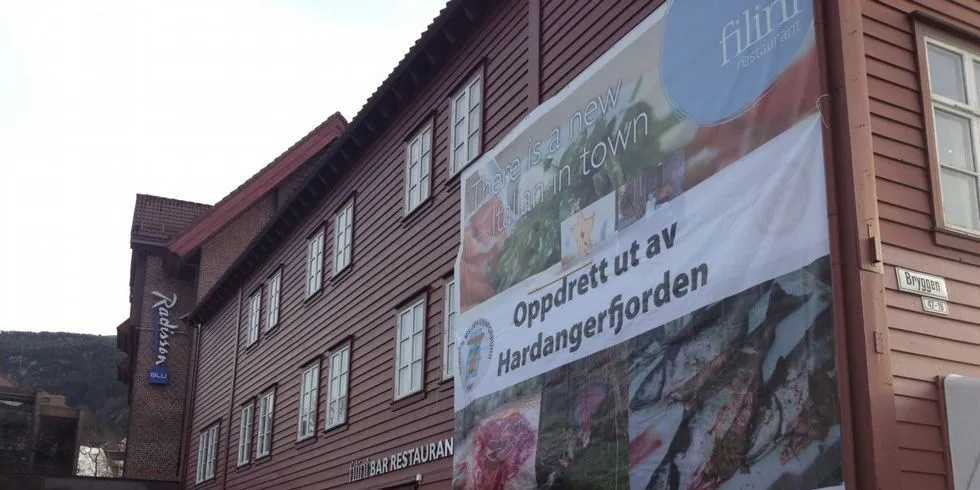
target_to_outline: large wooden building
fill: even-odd
[[[197,331],[179,476],[185,488],[245,489],[360,488],[450,488],[452,479],[455,287],[453,275],[460,242],[460,170],[502,141],[533,109],[549,100],[662,4],[660,0],[581,2],[557,0],[451,0],[333,144],[308,158],[309,172],[233,259],[224,258],[219,273],[197,283],[197,301],[185,320]],[[950,442],[949,415],[942,378],[953,374],[980,377],[980,228],[980,4],[975,0],[814,0],[814,24],[820,71],[819,85],[794,87],[810,95],[824,122],[828,215],[838,343],[844,479],[848,489],[938,490],[967,488],[954,479],[957,445]],[[177,256],[204,262],[179,238]],[[766,9],[780,8],[779,0],[757,2]],[[924,290],[915,281],[935,281]]]

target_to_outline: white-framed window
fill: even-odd
[[[980,236],[980,52],[971,51],[927,36],[925,40],[928,71],[933,113],[934,128],[944,223],[948,227]]]
[[[196,483],[201,483],[213,479],[215,475],[215,470],[217,458],[217,442],[219,434],[219,424],[215,424],[200,433],[199,437],[197,469],[196,474]]]
[[[240,429],[238,449],[237,464],[240,466],[248,463],[250,454],[252,433],[253,417],[253,405],[251,402],[241,408]]]
[[[331,353],[327,403],[326,427],[331,428],[342,424],[346,422],[348,392],[350,353],[350,346],[344,346]]]
[[[424,338],[426,309],[425,304],[426,298],[422,297],[409,306],[399,312],[397,321],[396,338],[395,375],[394,386],[396,399],[421,391],[422,387]]]
[[[279,316],[282,275],[282,271],[278,270],[268,281],[269,300],[268,309],[267,330],[270,330],[278,324]]]
[[[316,428],[316,418],[319,364],[315,364],[305,369],[301,378],[301,391],[298,421],[297,439],[300,440],[313,436]]]
[[[336,214],[335,221],[334,246],[334,263],[333,270],[335,275],[341,272],[351,263],[353,225],[353,207],[354,203],[352,199]]]
[[[451,98],[450,133],[450,144],[451,152],[450,165],[451,173],[455,174],[476,158],[481,153],[482,139],[482,108],[483,82],[482,73],[479,73],[472,78]]]
[[[269,392],[262,395],[259,399],[259,412],[256,457],[262,457],[270,454],[271,446],[274,406],[274,392]]]
[[[443,378],[447,379],[452,377],[456,370],[455,337],[455,324],[458,313],[458,298],[455,280],[449,280],[445,286],[444,290],[445,304],[444,308],[445,316],[443,338]]]
[[[249,299],[249,309],[247,329],[247,345],[251,345],[258,340],[260,328],[261,300],[262,295],[260,290],[251,295]]]
[[[307,297],[311,296],[320,290],[322,285],[323,251],[324,253],[324,230],[321,229],[308,239],[307,248]]]
[[[420,131],[406,144],[406,177],[405,214],[410,213],[430,196],[430,173],[432,158],[432,125],[428,124],[425,128]]]

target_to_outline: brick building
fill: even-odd
[[[117,346],[128,355],[119,368],[119,379],[129,385],[130,414],[124,470],[126,478],[154,480],[173,480],[178,471],[186,395],[189,382],[192,341],[191,331],[178,320],[191,309],[194,301],[194,270],[174,260],[166,245],[209,210],[212,206],[147,195],[137,195],[131,238],[132,256],[130,278],[130,316],[117,327]]]
[[[174,481],[178,479],[186,416],[193,387],[194,353],[197,332],[183,318],[196,302],[199,292],[206,292],[232,261],[259,233],[303,179],[315,159],[344,129],[346,121],[336,113],[213,206],[148,195],[137,195],[131,239],[132,257],[130,280],[131,315],[117,327],[117,346],[129,355],[119,368],[119,379],[129,384],[130,419],[125,456],[125,477],[133,479]]]

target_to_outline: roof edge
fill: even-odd
[[[343,135],[347,127],[347,121],[340,112],[335,112],[324,121],[249,179],[216,204],[197,222],[170,244],[170,250],[183,259],[191,255],[225,226],[295,172],[300,166]],[[322,144],[306,145],[318,137],[326,139]]]

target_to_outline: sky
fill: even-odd
[[[137,192],[213,204],[338,110],[350,121],[446,3],[442,0],[205,0],[157,2],[130,0],[0,0],[0,313],[0,330],[59,331],[111,335],[129,312],[129,235]]]

